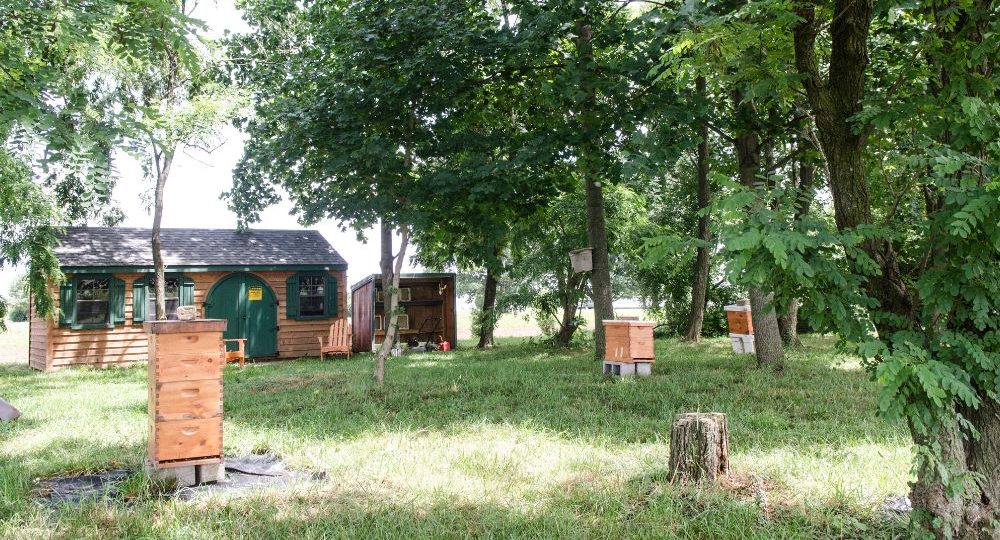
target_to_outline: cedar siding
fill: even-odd
[[[148,356],[147,339],[141,323],[133,321],[133,282],[149,274],[142,272],[113,272],[113,276],[125,282],[124,309],[124,322],[111,328],[75,329],[36,317],[32,307],[30,328],[29,365],[35,369],[48,370],[80,365],[103,366],[125,365],[146,361]],[[286,280],[297,272],[295,269],[247,272],[264,280],[272,289],[277,300],[278,344],[278,357],[283,359],[319,355],[317,336],[325,335],[334,319],[346,317],[346,270],[335,270],[326,272],[337,280],[337,315],[333,318],[305,320],[290,319],[286,315]],[[235,272],[225,271],[194,271],[184,270],[183,275],[194,282],[194,305],[198,307],[199,316],[203,316],[206,297],[212,285]]]

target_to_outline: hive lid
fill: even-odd
[[[612,325],[635,326],[654,326],[656,323],[653,321],[646,321],[624,320],[602,320],[603,325]]]
[[[725,311],[745,311],[747,312],[751,311],[751,307],[742,305],[727,305],[723,307]]]
[[[227,321],[224,319],[198,319],[189,321],[167,320],[147,321],[143,323],[144,330],[153,334],[186,333],[211,332],[224,332],[227,327]]]

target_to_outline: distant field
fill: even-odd
[[[541,334],[534,314],[528,311],[510,314],[502,316],[495,333],[496,337],[522,337],[537,336]],[[458,333],[460,339],[471,339],[471,311],[459,308]],[[616,316],[628,316],[643,317],[643,310],[638,308],[616,309]],[[586,330],[593,330],[594,313],[592,309],[588,309],[581,312],[582,316],[587,320]]]
[[[15,323],[7,321],[7,331],[0,333],[0,363],[26,363],[28,351],[28,322]]]

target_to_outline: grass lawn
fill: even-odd
[[[653,377],[622,381],[604,378],[586,350],[558,350],[511,339],[495,350],[416,354],[390,360],[384,390],[372,388],[370,356],[319,363],[313,359],[225,369],[225,445],[227,454],[269,451],[280,455],[294,468],[328,473],[325,481],[289,492],[264,492],[237,499],[205,497],[186,502],[158,495],[142,475],[130,480],[129,499],[96,502],[80,508],[45,509],[33,500],[35,477],[141,465],[146,442],[146,389],[144,368],[34,373],[22,365],[0,365],[0,394],[25,411],[20,421],[0,425],[0,537],[318,538],[323,537],[678,537],[685,538],[890,537],[905,532],[900,522],[883,518],[879,505],[887,495],[906,493],[910,453],[903,428],[875,418],[874,387],[855,362],[832,353],[832,340],[810,337],[804,350],[791,353],[785,373],[775,376],[755,369],[752,358],[732,355],[724,339],[693,345],[659,340]],[[712,490],[676,487],[666,483],[669,429],[676,412],[722,411],[729,415],[734,480]]]

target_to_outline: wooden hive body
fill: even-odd
[[[612,362],[622,362],[626,363],[639,362],[655,362],[653,332],[654,323],[645,321],[606,320],[602,322],[605,328],[605,360]]]
[[[148,367],[149,399],[148,403],[149,421],[148,458],[153,467],[162,468],[222,462],[222,404],[223,392],[222,369],[225,362],[222,335],[227,323],[221,320],[184,321],[148,321],[144,325],[149,336],[149,358]]]
[[[753,334],[752,314],[749,306],[733,305],[725,306],[725,309],[730,333],[734,334],[749,335]]]

